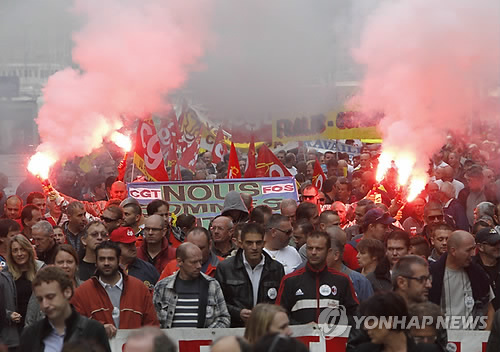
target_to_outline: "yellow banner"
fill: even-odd
[[[273,131],[273,143],[278,142],[285,143],[293,141],[303,141],[325,139],[371,139],[380,140],[381,136],[376,127],[382,118],[383,114],[377,114],[369,116],[360,112],[352,111],[338,111],[325,114],[320,114],[289,118],[274,119],[272,125]]]

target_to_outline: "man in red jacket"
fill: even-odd
[[[150,263],[155,266],[160,274],[169,261],[176,258],[176,250],[169,243],[166,235],[168,228],[166,223],[163,217],[159,215],[151,215],[145,220],[144,235],[144,240],[137,254],[138,258]]]
[[[136,329],[146,325],[159,326],[158,318],[152,302],[152,297],[149,291],[141,281],[122,272],[119,268],[119,259],[121,252],[118,245],[109,241],[104,241],[96,247],[96,262],[97,270],[96,274],[77,288],[72,299],[72,304],[79,313],[102,323],[109,338],[114,337],[118,329]]]

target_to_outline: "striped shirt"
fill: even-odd
[[[178,295],[177,304],[175,308],[174,316],[172,324],[172,327],[197,327],[198,323],[199,296],[200,278],[193,280],[182,280],[179,276],[176,281],[175,289]]]

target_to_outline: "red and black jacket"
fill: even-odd
[[[308,262],[305,267],[297,270],[285,276],[281,282],[276,303],[282,305],[290,314],[290,320],[291,324],[306,324],[312,322],[317,322],[320,314],[326,308],[331,308],[337,305],[341,305],[345,307],[348,316],[353,316],[359,303],[351,281],[347,275],[326,266],[319,270],[313,269]]]

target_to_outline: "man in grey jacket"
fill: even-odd
[[[176,327],[207,328],[228,328],[230,324],[230,317],[220,285],[215,279],[201,273],[202,259],[202,254],[199,247],[186,241],[177,248],[176,254],[179,270],[172,275],[158,282],[155,287],[153,298],[153,303],[157,312],[161,329]]]

